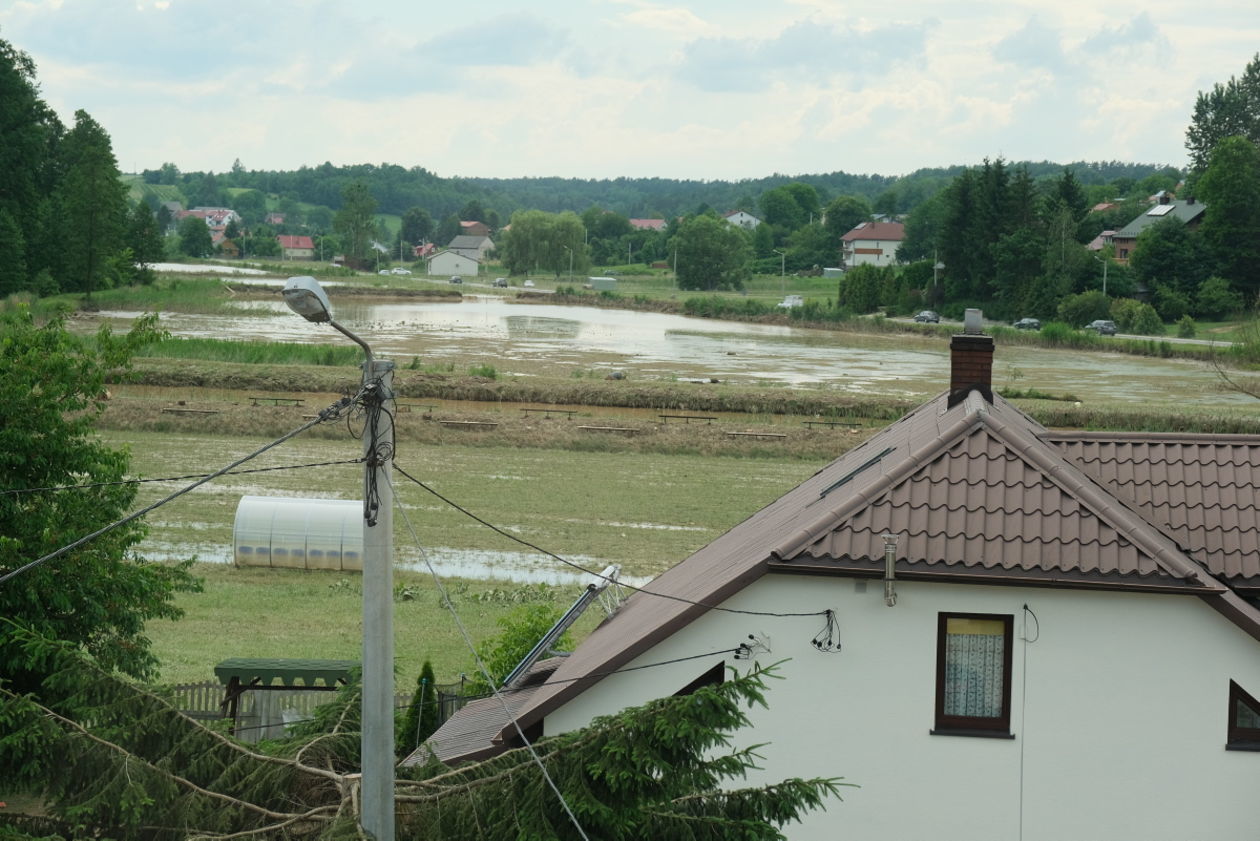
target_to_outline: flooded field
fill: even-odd
[[[713,379],[738,384],[834,389],[849,393],[915,400],[941,391],[948,379],[948,341],[937,337],[857,334],[691,318],[677,315],[543,304],[521,304],[488,295],[450,304],[407,300],[366,303],[358,300],[335,301],[337,320],[366,339],[380,355],[406,362],[416,357],[426,364],[493,364],[501,372],[522,376],[600,376],[617,369],[632,377],[659,379]],[[1197,405],[1251,411],[1257,401],[1220,388],[1218,375],[1203,363],[1113,354],[998,346],[994,366],[994,385],[1037,389],[1086,401],[1141,406]],[[172,313],[162,317],[163,326],[177,336],[338,344],[347,340],[328,327],[310,324],[290,313],[280,301],[241,301],[241,317]],[[95,316],[123,328],[137,313],[104,312]]]
[[[640,583],[669,567],[810,475],[819,465],[806,461],[745,463],[722,457],[586,453],[552,450],[522,450],[469,446],[410,446],[397,460],[412,475],[508,532],[551,551],[584,568],[598,570],[611,563],[622,565],[624,581]],[[196,555],[201,562],[230,563],[233,526],[238,502],[245,495],[360,499],[362,468],[354,463],[225,476],[161,508],[146,519],[151,534],[136,549],[153,559],[181,559]],[[395,517],[395,549],[399,567],[426,571],[425,555],[442,576],[552,584],[586,583],[583,572],[497,535],[396,474],[396,495],[417,533],[414,540],[399,513]],[[105,441],[130,448],[134,473],[156,479],[196,473],[233,461],[266,442],[227,436],[108,432]],[[260,458],[252,467],[277,467],[357,458],[361,444],[348,436],[344,441],[297,439]],[[142,484],[135,505],[144,506],[188,484],[186,479]],[[741,481],[729,482],[732,469]]]

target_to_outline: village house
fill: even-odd
[[[659,231],[664,230],[667,224],[666,220],[662,219],[630,218],[628,221],[632,228],[636,230],[642,230]]]
[[[448,250],[443,250],[428,259],[426,266],[426,273],[431,276],[462,276],[466,275],[477,276],[480,272],[480,261],[456,251]]]
[[[896,221],[879,221],[875,222],[863,222],[842,236],[841,251],[842,265],[846,268],[853,268],[862,265],[873,265],[879,267],[894,265],[897,261],[896,252],[905,237],[904,224]]]
[[[992,390],[994,340],[975,331],[952,337],[949,389],[876,434],[631,595],[569,657],[540,660],[503,695],[515,725],[496,698],[470,703],[437,731],[427,747],[448,763],[484,758],[521,744],[517,726],[531,739],[571,731],[622,708],[723,680],[729,671],[778,663],[765,708],[753,708],[735,747],[757,744],[763,770],[746,782],[754,786],[790,777],[841,776],[857,786],[784,832],[795,841],[831,839],[970,841],[1255,839],[1255,796],[1260,780],[1260,520],[1260,436],[1056,431],[1040,425]]]
[[[761,224],[761,220],[753,215],[742,210],[734,210],[723,214],[723,218],[729,223],[747,230],[752,230]]]
[[[306,260],[315,258],[315,248],[312,238],[306,235],[277,235],[276,239],[281,249],[281,256],[285,259]]]
[[[489,237],[491,233],[489,226],[483,222],[472,220],[460,220],[460,235],[479,237]]]
[[[1146,229],[1165,219],[1174,219],[1184,224],[1191,230],[1197,230],[1201,223],[1207,206],[1192,197],[1180,202],[1171,194],[1163,190],[1151,198],[1155,200],[1150,208],[1139,215],[1112,235],[1111,242],[1114,249],[1114,258],[1117,263],[1127,264],[1132,255],[1139,235]]]
[[[460,235],[452,239],[446,250],[479,262],[485,262],[487,253],[495,247],[492,240],[487,236]]]

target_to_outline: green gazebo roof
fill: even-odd
[[[215,666],[214,671],[220,683],[226,686],[235,677],[242,686],[253,684],[265,686],[278,682],[283,686],[314,686],[321,682],[328,687],[348,681],[351,671],[359,667],[359,661],[343,660],[265,658],[229,658]]]

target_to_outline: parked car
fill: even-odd
[[[494,279],[493,286],[503,288],[508,286],[507,278],[500,277]]]
[[[797,295],[788,295],[776,306],[787,309],[803,306],[804,302],[803,296]]]
[[[1098,319],[1085,326],[1085,330],[1097,332],[1100,335],[1115,335],[1117,331],[1115,322],[1111,320],[1106,320]]]
[[[534,288],[536,283],[531,279],[527,279],[523,282],[523,286],[527,288]]]
[[[456,276],[451,276],[450,281],[451,284],[462,284],[463,282],[461,276],[455,275]]]
[[[383,269],[378,271],[378,275],[380,275],[387,276],[391,274],[391,271],[387,269]]]
[[[924,310],[916,314],[913,318],[914,321],[920,323],[939,323],[940,319],[939,314],[934,311]]]
[[[1027,330],[1032,330],[1036,331],[1041,329],[1041,323],[1038,319],[1032,318],[1022,318],[1013,323],[1014,329]]]
[[[411,275],[412,273],[410,270],[402,267],[396,267],[391,270],[391,274],[396,275]]]

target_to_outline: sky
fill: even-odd
[[[978,163],[986,157],[1013,160],[1101,160],[1186,165],[1184,135],[1197,93],[1240,73],[1260,48],[1260,3],[1256,0],[1152,0],[1128,5],[1093,2],[850,2],[846,0],[571,0],[444,2],[405,0],[274,0],[246,4],[200,0],[0,0],[0,37],[33,57],[43,98],[69,126],[77,109],[87,111],[110,132],[121,170],[129,172],[173,162],[183,171],[226,171],[238,159],[248,170],[365,163],[419,166],[444,177],[651,177],[726,180],[837,171],[898,176],[922,167]]]

